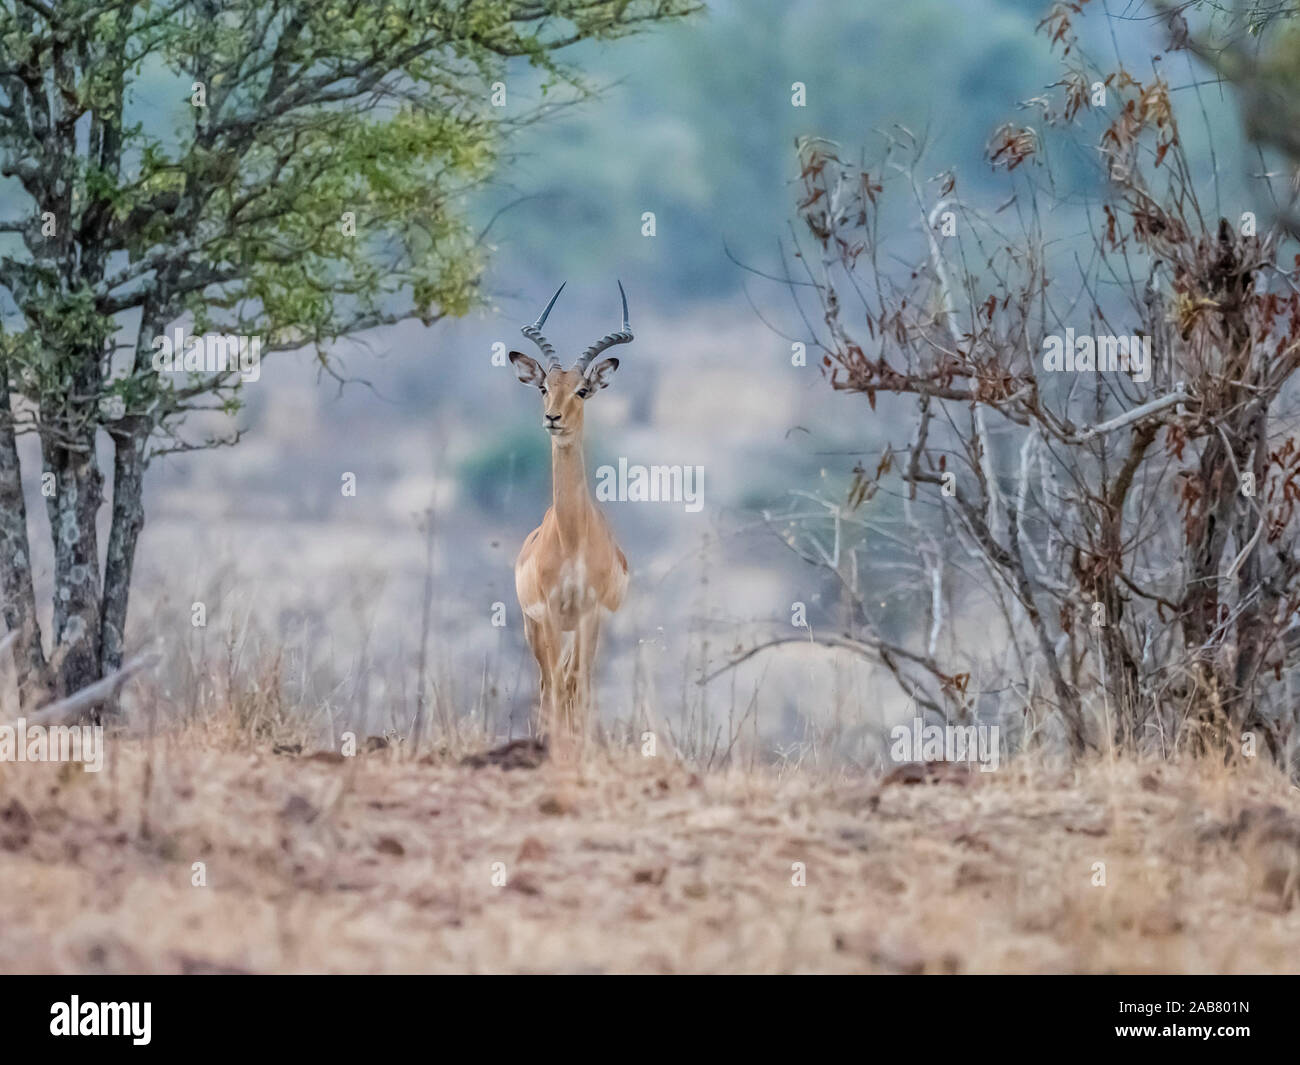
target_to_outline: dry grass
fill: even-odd
[[[1264,765],[1236,771],[1198,764],[1099,763],[1070,772],[1019,762],[987,775],[948,772],[918,784],[730,770],[701,776],[658,760],[602,753],[581,767],[475,771],[429,757],[420,763],[386,750],[351,759],[282,755],[242,743],[236,733],[192,728],[152,739],[118,739],[100,775],[72,767],[0,764],[0,881],[5,887],[0,969],[7,972],[388,971],[909,972],[1046,971],[1279,971],[1300,969],[1300,795]],[[207,887],[191,886],[195,861],[206,863]],[[791,885],[794,862],[806,863],[807,886]],[[505,865],[507,887],[491,883],[495,862]],[[1095,862],[1105,862],[1106,886],[1093,886]]]

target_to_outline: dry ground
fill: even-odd
[[[149,740],[116,740],[102,774],[71,767],[0,764],[0,972],[417,971],[713,972],[1300,971],[1300,795],[1264,765],[1245,770],[1113,762],[1069,770],[1010,763],[994,774],[935,773],[918,783],[732,770],[701,775],[657,760],[603,755],[581,768],[469,769],[430,758],[420,764],[389,750],[340,761],[237,747],[191,732]],[[206,886],[192,886],[194,862],[205,862]],[[796,861],[806,865],[806,887],[791,884]],[[507,886],[493,886],[494,863],[503,863]],[[1105,863],[1105,886],[1094,886],[1097,862]]]

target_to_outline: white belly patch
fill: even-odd
[[[558,582],[549,597],[549,605],[553,611],[563,615],[582,611],[588,606],[596,601],[596,589],[589,584],[585,560],[580,556],[565,562],[560,571]]]

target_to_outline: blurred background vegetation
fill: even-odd
[[[676,304],[735,296],[745,276],[725,258],[724,246],[745,262],[766,262],[790,212],[797,136],[816,135],[840,141],[851,154],[870,144],[873,130],[902,124],[934,143],[936,168],[956,165],[975,186],[991,187],[993,175],[981,161],[985,143],[995,126],[1016,114],[1016,102],[1056,79],[1056,64],[1034,29],[1046,6],[1039,0],[911,0],[904,4],[839,0],[714,0],[704,15],[625,42],[579,46],[571,57],[603,91],[599,99],[520,135],[513,145],[517,157],[484,209],[519,201],[499,227],[497,275],[508,279],[522,266],[542,277],[571,277],[578,281],[607,282],[611,250],[623,251],[621,266]],[[660,231],[656,241],[640,239],[640,215],[654,210]],[[793,83],[807,86],[807,106],[791,106]]]

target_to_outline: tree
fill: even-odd
[[[1276,191],[1270,189],[1279,223],[1291,236],[1300,236],[1300,216],[1296,212],[1296,176],[1300,169],[1300,5],[1291,0],[1203,2],[1191,5],[1157,0],[1156,7],[1168,26],[1171,39],[1186,45],[1213,73],[1236,89],[1243,130],[1263,161],[1266,153],[1285,162],[1285,186]],[[1185,16],[1205,10],[1194,29]]]
[[[22,706],[78,691],[121,666],[133,558],[144,521],[142,487],[146,467],[159,454],[236,442],[238,435],[187,441],[181,427],[194,410],[237,410],[242,388],[266,353],[312,346],[329,373],[328,343],[341,336],[413,316],[427,323],[465,311],[475,300],[482,260],[462,208],[466,192],[489,175],[510,128],[545,115],[500,107],[508,60],[527,59],[546,81],[586,91],[579,74],[561,64],[556,53],[580,40],[615,38],[694,9],[691,0],[10,0],[0,0],[0,170],[24,202],[0,228],[10,246],[0,258],[0,283],[11,300],[0,341],[0,595],[12,642]],[[38,620],[17,438],[30,431],[39,437],[54,556],[53,630],[47,657]],[[104,435],[113,446],[111,523],[102,567],[96,525],[105,487],[95,448]],[[187,102],[191,115],[177,130],[161,131],[148,103],[149,93]]]
[[[878,166],[852,160],[826,141],[802,141],[800,216],[810,240],[799,251],[789,283],[832,388],[865,396],[872,412],[909,396],[916,414],[908,440],[892,442],[876,464],[866,463],[836,521],[895,481],[906,505],[905,541],[917,544],[929,616],[910,644],[884,639],[860,594],[858,631],[830,639],[884,663],[921,707],[946,719],[969,719],[983,693],[995,693],[1004,713],[1035,728],[1053,718],[1075,752],[1116,743],[1136,749],[1236,751],[1250,731],[1285,759],[1300,725],[1293,689],[1300,620],[1300,440],[1291,407],[1300,360],[1300,263],[1282,227],[1256,232],[1253,215],[1216,219],[1184,145],[1173,95],[1156,62],[1143,79],[1123,67],[1100,71],[1071,55],[1070,4],[1057,4],[1043,25],[1069,58],[1055,92],[1032,101],[1041,122],[1005,125],[993,135],[988,156],[1014,186],[997,212],[963,201],[952,172],[939,175],[931,192],[916,177],[923,146],[906,130],[891,135]],[[1059,239],[1049,239],[1048,219],[1070,208],[1054,180],[1052,145],[1093,123],[1100,193]],[[905,271],[889,268],[907,255],[878,240],[880,214],[897,208],[899,194],[924,234]],[[960,639],[942,604],[956,600],[980,619],[977,636]]]

